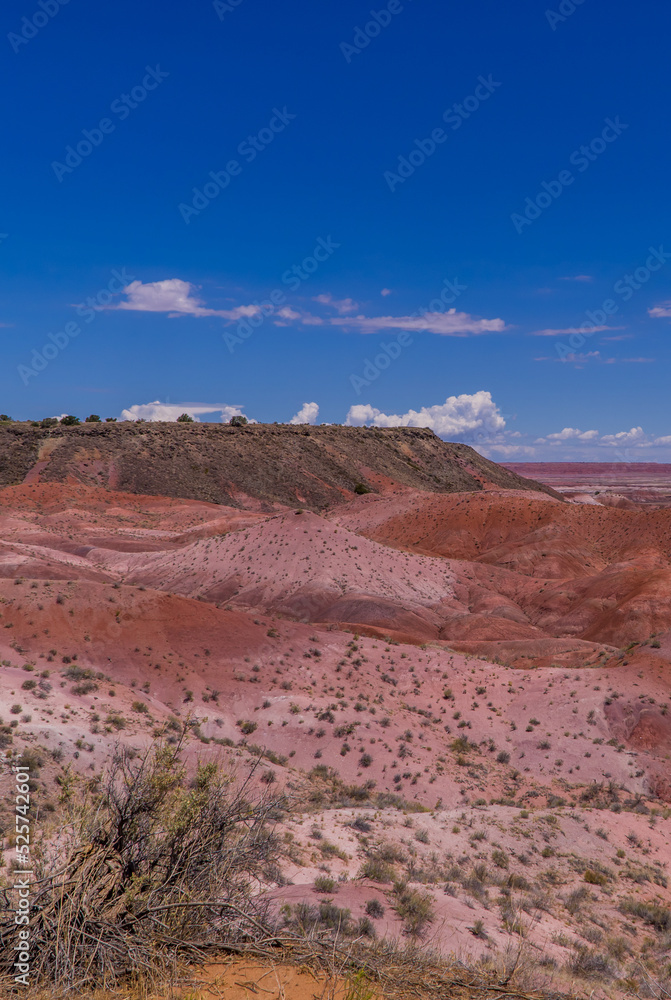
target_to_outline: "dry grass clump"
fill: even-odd
[[[348,960],[341,971],[355,970],[372,989],[369,995],[390,1000],[497,1000],[570,1000],[568,995],[553,988],[538,988],[538,970],[528,968],[520,947],[494,960],[487,960],[470,965],[453,958],[442,958],[427,947],[414,944],[401,948],[390,942],[382,940],[364,947],[351,946]]]

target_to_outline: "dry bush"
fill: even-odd
[[[202,947],[236,950],[248,944],[275,940],[264,910],[256,897],[259,888],[279,881],[279,848],[272,826],[279,804],[276,798],[251,794],[250,777],[236,787],[214,763],[200,764],[192,780],[187,779],[181,739],[175,747],[161,742],[142,756],[118,749],[105,780],[73,806],[69,830],[61,835],[57,857],[43,865],[33,886],[30,927],[34,982],[63,989],[112,988],[131,974],[159,978],[180,955],[194,957]],[[13,910],[0,915],[0,936],[3,941],[14,940]],[[0,974],[12,979],[13,950],[7,947],[0,959]]]

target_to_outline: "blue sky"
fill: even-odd
[[[18,419],[65,413],[173,418],[187,407],[200,419],[222,420],[238,409],[257,420],[421,424],[449,439],[468,441],[496,460],[671,461],[671,433],[667,397],[671,311],[667,53],[671,8],[646,0],[634,9],[620,0],[534,1],[516,8],[489,0],[453,6],[410,0],[381,3],[244,0],[87,5],[81,0],[8,0],[2,11],[4,133],[0,324],[4,345],[1,409]]]

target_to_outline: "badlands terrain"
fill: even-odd
[[[637,504],[667,507],[671,505],[671,465],[656,463],[604,463],[524,463],[508,464],[507,468],[523,476],[541,478],[545,484],[553,487],[567,497],[585,501],[591,498],[602,504],[623,507],[628,507],[630,500]]]
[[[188,726],[191,754],[241,772],[256,761],[254,782],[287,793],[289,805],[277,819],[286,851],[278,884],[262,888],[279,919],[294,927],[338,926],[346,936],[403,941],[492,965],[520,954],[537,988],[597,997],[665,995],[671,937],[671,713],[671,509],[625,492],[639,470],[618,472],[618,500],[604,494],[594,465],[571,491],[549,465],[535,472],[544,484],[524,478],[529,467],[501,468],[463,445],[445,444],[427,430],[322,427],[126,424],[44,429],[18,424],[0,427],[0,738],[6,753],[27,753],[33,765],[38,837],[54,838],[70,776],[100,776],[119,744],[139,750]],[[11,780],[2,776],[5,847],[10,849]]]

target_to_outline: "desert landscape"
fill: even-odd
[[[570,499],[588,502],[590,498],[603,505],[627,508],[630,501],[648,506],[665,507],[671,505],[671,464],[637,462],[631,463],[588,462],[570,463],[535,463],[508,463],[506,467],[522,476],[538,478]]]
[[[266,928],[263,947],[251,931],[209,942],[223,954],[263,964],[257,977],[212,961],[195,974],[205,995],[243,996],[268,973],[268,940],[286,935],[325,951],[333,940],[359,958],[356,974],[344,963],[333,980],[316,971],[314,996],[404,996],[398,976],[410,983],[407,948],[451,964],[430,996],[668,996],[671,932],[670,846],[671,790],[671,511],[664,499],[666,469],[536,468],[537,481],[525,478],[532,466],[504,468],[422,429],[120,423],[70,427],[0,426],[0,660],[0,731],[6,762],[29,762],[36,862],[47,885],[64,857],[79,859],[97,843],[88,809],[105,800],[109,768],[157,767],[151,753],[172,753],[194,789],[210,787],[202,769],[214,764],[261,809],[256,830],[271,831],[275,846],[230,910],[251,904]],[[108,839],[106,866],[120,874],[104,898],[100,940],[114,928],[116,948],[140,917],[129,897],[141,891],[142,861],[125,870],[124,850]],[[54,975],[57,987],[105,982],[115,990],[133,963],[133,949],[110,965],[101,948],[85,973],[75,943]],[[9,890],[14,847],[12,771],[3,769],[4,892]],[[284,969],[296,997],[308,996],[278,944],[272,969]],[[94,907],[92,877],[79,911]],[[35,934],[51,933],[35,907]]]

